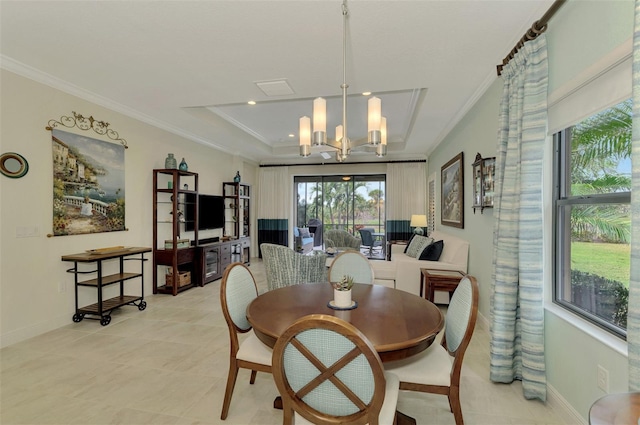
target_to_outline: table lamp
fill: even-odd
[[[426,215],[412,215],[411,217],[410,226],[415,228],[414,229],[414,233],[418,235],[423,235],[424,233],[423,227],[427,227],[427,220]]]

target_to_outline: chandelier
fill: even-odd
[[[317,147],[327,146],[336,150],[336,160],[343,163],[351,152],[352,148],[357,148],[363,146],[370,146],[375,147],[376,156],[383,157],[387,154],[387,139],[386,118],[381,116],[381,100],[377,97],[371,97],[368,101],[368,138],[359,142],[351,141],[348,136],[347,127],[347,96],[346,69],[347,47],[347,23],[348,9],[344,0],[342,4],[343,26],[343,82],[341,86],[342,92],[342,124],[337,126],[335,132],[335,140],[327,140],[326,125],[326,99],[319,97],[313,100],[313,132],[311,120],[308,116],[301,117],[299,123],[299,133],[300,155],[307,158],[311,152],[311,144]],[[329,158],[328,154],[325,158]]]

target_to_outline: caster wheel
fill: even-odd
[[[103,317],[102,317],[100,322],[102,326],[106,326],[110,323],[111,319],[111,317],[109,316],[105,316]]]
[[[138,309],[141,311],[145,310],[147,305],[146,301],[141,301],[139,305],[138,304]]]
[[[85,315],[77,313],[73,315],[73,322],[81,322],[83,320],[84,316]]]

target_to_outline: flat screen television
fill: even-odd
[[[199,223],[198,230],[218,229],[224,227],[224,200],[223,196],[199,194]],[[186,221],[185,226],[185,230],[190,231],[194,231],[195,209],[195,194],[186,194],[185,217]]]

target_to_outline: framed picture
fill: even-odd
[[[463,156],[463,152],[461,152],[445,164],[441,169],[441,224],[459,228],[464,228],[464,195]]]

